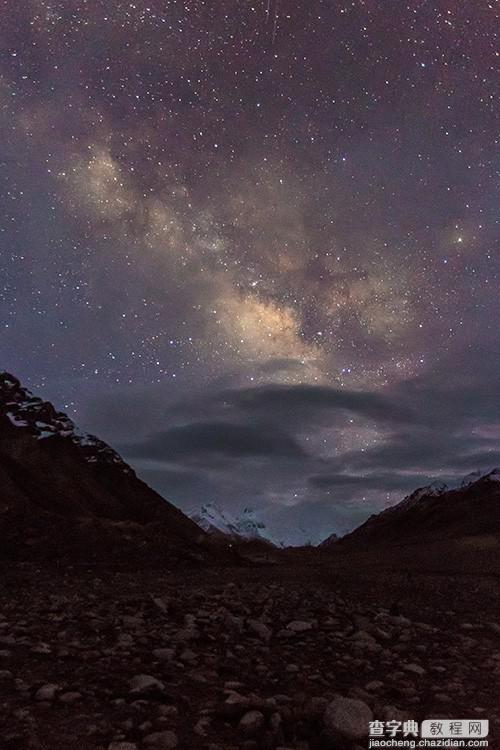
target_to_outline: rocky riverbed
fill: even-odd
[[[86,750],[200,749],[205,750],[311,750],[365,747],[369,721],[445,718],[488,718],[491,725],[490,748],[498,741],[500,726],[500,629],[494,585],[441,576],[411,585],[404,581],[371,579],[319,569],[304,570],[162,571],[50,570],[21,566],[3,571],[0,600],[0,712],[1,750],[79,748]]]

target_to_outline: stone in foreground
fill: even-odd
[[[367,736],[369,729],[369,722],[373,720],[373,715],[371,710],[367,704],[362,701],[354,699],[339,697],[329,704],[325,712],[324,719],[325,730],[328,736],[333,739],[341,737],[351,740],[358,740]]]

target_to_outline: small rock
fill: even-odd
[[[136,694],[142,694],[157,690],[162,691],[166,688],[163,683],[151,675],[140,674],[133,677],[130,682],[130,692]]]
[[[224,683],[224,689],[226,690],[230,690],[237,691],[245,687],[244,683],[237,681],[232,680],[234,681],[228,681]]]
[[[233,690],[226,699],[220,711],[223,715],[228,717],[242,715],[249,706],[249,699],[245,696],[243,696]]]
[[[261,622],[257,620],[249,620],[248,624],[250,629],[264,641],[267,643],[271,640],[272,636],[272,630],[268,626]]]
[[[269,722],[271,728],[275,734],[276,733],[278,732],[281,726],[282,722],[282,718],[280,714],[281,713],[276,712],[271,715]]]
[[[452,699],[447,695],[442,693],[436,693],[434,697],[438,701],[442,703],[451,703]]]
[[[14,716],[18,719],[23,721],[28,720],[30,720],[31,716],[31,715],[28,709],[24,708],[19,708],[21,709],[16,709],[13,713]]]
[[[146,736],[143,741],[147,747],[159,748],[162,750],[174,750],[178,744],[178,740],[177,735],[172,731],[167,730],[159,732],[155,732]]]
[[[52,651],[51,647],[47,644],[45,643],[41,643],[34,646],[30,649],[32,653],[41,654],[50,654]]]
[[[176,642],[185,642],[199,638],[199,633],[197,629],[193,627],[190,627],[179,630],[171,639]]]
[[[374,692],[379,690],[384,687],[384,683],[378,680],[374,680],[370,682],[365,686],[366,690],[370,692]]]
[[[264,722],[264,715],[259,711],[254,710],[246,713],[241,719],[239,723],[239,728],[246,733],[251,734],[256,732],[263,726]]]
[[[387,705],[382,708],[381,718],[385,721],[392,721],[394,720],[402,722],[406,720],[411,717],[403,711],[396,707],[392,705]]]
[[[165,613],[168,611],[168,607],[165,601],[160,597],[154,597],[156,598],[151,597],[153,602],[161,611]]]
[[[74,691],[69,691],[59,696],[59,701],[66,704],[70,704],[75,702],[81,699],[82,697],[81,693]]]
[[[201,737],[206,737],[212,720],[208,717],[201,717],[193,728],[194,733]]]
[[[424,668],[417,664],[411,663],[412,664],[407,664],[403,665],[403,669],[408,672],[415,674],[419,676],[423,676],[424,675],[426,671]]]
[[[180,655],[179,657],[181,661],[186,662],[193,662],[197,660],[197,654],[191,650],[189,649],[185,649]]]
[[[339,697],[329,704],[324,715],[324,723],[327,734],[333,738],[340,736],[352,740],[362,739],[368,735],[369,727],[369,722],[373,720],[373,715],[371,710],[367,704],[362,701],[354,699]]]
[[[35,700],[40,701],[53,701],[58,691],[61,689],[59,685],[50,683],[49,683],[39,688],[35,694]]]
[[[164,661],[168,661],[174,658],[175,653],[175,649],[167,648],[159,648],[153,650],[153,656],[158,659]]]
[[[304,621],[291,621],[287,626],[287,630],[297,633],[305,632],[311,630],[313,627],[312,623]]]
[[[172,705],[160,705],[158,709],[159,715],[163,717],[172,719],[178,717],[178,710],[176,706]]]

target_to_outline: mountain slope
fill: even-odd
[[[362,549],[362,545],[377,546],[421,544],[459,542],[473,538],[481,538],[488,537],[492,542],[496,537],[500,543],[500,469],[496,469],[484,475],[477,473],[469,475],[455,488],[450,488],[444,484],[436,483],[417,490],[398,504],[371,517],[362,525],[340,540],[336,546]]]
[[[318,544],[317,547],[321,549],[327,549],[333,545],[339,540],[339,536],[335,533],[332,533],[332,534]]]
[[[202,506],[199,511],[194,511],[187,515],[201,528],[209,534],[217,538],[228,538],[232,539],[238,537],[238,529],[236,520],[217,505],[213,503],[209,503]]]
[[[65,414],[59,412],[49,403],[33,396],[15,377],[7,373],[0,373],[0,531],[2,538],[0,556],[22,558],[38,555],[51,557],[68,556],[90,559],[151,556],[157,558],[197,553],[206,535],[179,510],[162,498],[137,477],[135,473],[112,448],[96,437],[82,433]]]

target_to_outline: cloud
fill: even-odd
[[[262,421],[279,424],[282,429],[306,433],[314,427],[337,428],[351,425],[353,418],[359,429],[400,427],[404,425],[420,425],[421,417],[410,403],[400,402],[388,394],[364,391],[354,391],[321,385],[295,384],[287,385],[271,383],[254,387],[226,388],[194,396],[169,406],[169,417],[177,421],[193,419],[202,414],[206,420],[216,418],[222,414],[228,419],[245,420],[251,423]]]
[[[279,429],[271,425],[260,425],[238,424],[223,422],[202,422],[175,427],[167,431],[155,434],[140,444],[123,446],[122,450],[130,457],[141,458],[161,459],[169,461],[197,459],[208,456],[232,458],[252,457],[254,456],[300,458],[306,453],[296,440]]]
[[[236,391],[232,394],[225,394],[224,398],[242,411],[253,414],[258,413],[271,414],[281,420],[288,418],[294,422],[298,419],[311,423],[320,422],[332,423],[339,413],[346,412],[373,420],[392,423],[417,422],[417,415],[413,413],[411,407],[399,404],[379,393],[360,391],[353,391],[325,386],[305,385],[272,385]]]
[[[356,493],[372,490],[380,490],[385,492],[394,490],[401,491],[404,487],[411,488],[416,488],[426,477],[418,473],[403,474],[396,472],[388,472],[379,474],[364,473],[359,475],[345,474],[326,474],[316,475],[309,477],[308,481],[311,486],[316,488],[328,490],[340,489],[345,490],[350,488],[355,489]]]
[[[161,384],[108,395],[93,406],[93,416],[116,429],[114,442],[147,481],[184,510],[192,510],[210,499],[236,513],[248,505],[256,508],[266,524],[284,539],[293,537],[299,526],[311,530],[311,537],[322,538],[333,532],[346,532],[371,515],[435,479],[451,482],[476,469],[489,470],[500,463],[500,433],[497,420],[498,400],[488,367],[478,367],[482,356],[478,351],[460,368],[452,368],[453,356],[425,375],[375,391],[343,389],[328,385],[274,383],[275,373],[301,375],[303,365],[293,358],[271,358],[257,370],[267,382],[247,388],[245,374],[235,369],[203,390],[191,388],[189,382],[176,384],[174,389]],[[136,424],[138,432],[135,444],[126,443]]]

